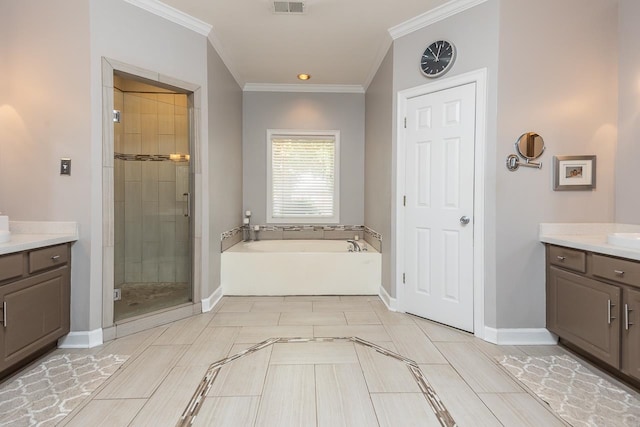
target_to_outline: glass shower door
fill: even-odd
[[[190,198],[190,167],[187,95],[168,92],[163,89],[124,80],[116,79],[122,86],[115,89],[115,108],[121,107],[121,123],[115,123],[115,168],[114,172],[115,198],[115,287],[114,322],[192,302]]]

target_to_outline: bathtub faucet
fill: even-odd
[[[357,241],[351,239],[346,241],[354,246],[353,247],[350,251],[361,252],[361,248]]]

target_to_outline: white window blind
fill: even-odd
[[[322,134],[292,134],[272,133],[270,137],[270,210],[269,220],[273,222],[297,222],[302,223],[337,222],[337,192],[338,137],[336,133]]]

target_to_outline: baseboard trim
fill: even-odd
[[[381,285],[379,289],[379,295],[383,302],[390,311],[397,311],[397,299],[391,297],[387,292],[385,288]]]
[[[500,329],[485,327],[484,339],[489,342],[499,345],[555,345],[558,341],[558,337],[544,328],[534,328]]]
[[[58,340],[58,347],[71,349],[74,348],[92,348],[103,344],[103,333],[102,328],[90,331],[77,331],[71,332]]]
[[[208,298],[202,299],[202,311],[203,313],[211,311],[217,304],[221,299],[223,295],[222,286],[219,286]]]

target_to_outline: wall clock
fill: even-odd
[[[420,62],[420,66],[421,70],[426,77],[433,78],[439,77],[451,69],[456,57],[456,49],[452,42],[444,40],[439,40],[432,43],[427,47],[422,55]]]

